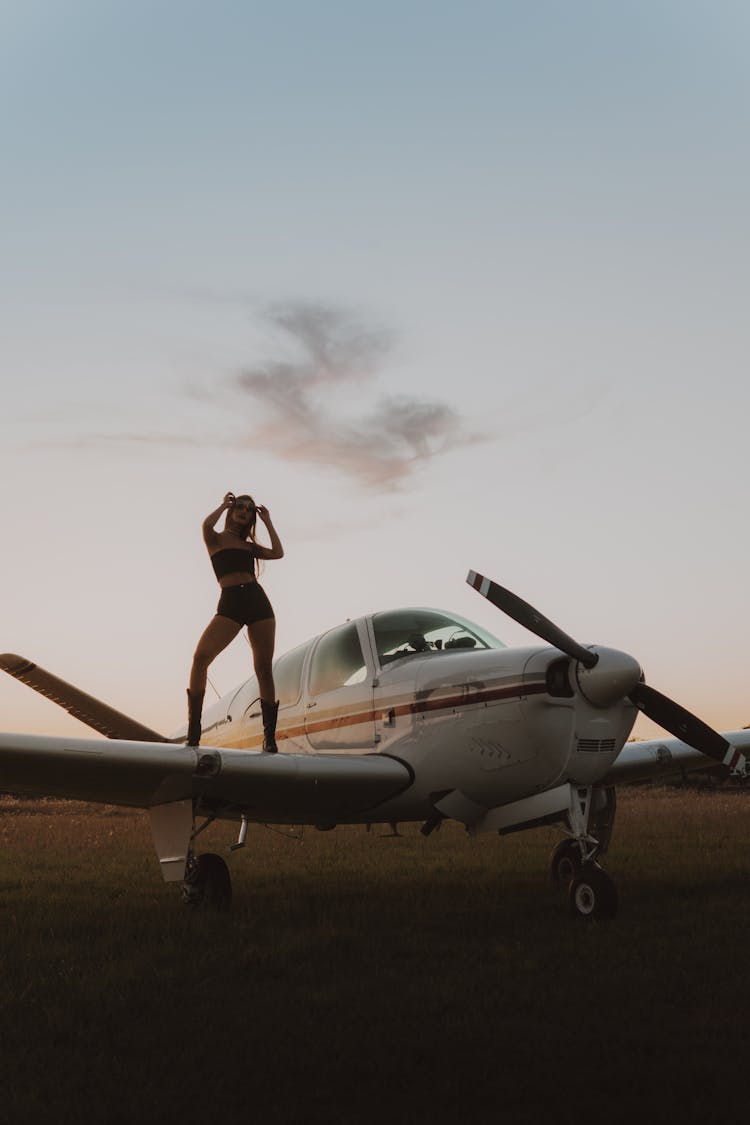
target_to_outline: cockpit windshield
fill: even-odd
[[[437,653],[462,649],[502,649],[506,647],[502,642],[479,626],[459,616],[425,608],[416,608],[391,611],[375,614],[372,619],[377,652],[381,666],[416,654]]]

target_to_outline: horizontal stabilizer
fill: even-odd
[[[145,742],[165,742],[170,741],[162,735],[48,672],[25,658],[12,653],[0,654],[0,668],[67,711],[75,718],[110,739],[121,739]]]

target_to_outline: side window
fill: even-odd
[[[295,702],[299,698],[301,687],[301,676],[305,657],[310,646],[309,642],[285,654],[275,662],[273,672],[277,698],[281,706],[288,705]]]
[[[259,707],[259,688],[257,678],[253,676],[242,685],[229,705],[228,716],[236,721]]]
[[[366,666],[355,623],[350,623],[330,631],[321,639],[313,655],[310,677],[310,694],[316,695],[362,682],[366,679]]]

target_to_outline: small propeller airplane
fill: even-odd
[[[558,822],[565,834],[551,857],[552,880],[568,887],[572,915],[587,918],[614,917],[618,903],[616,887],[599,862],[609,845],[615,817],[617,784],[698,769],[747,772],[750,729],[722,735],[646,683],[639,663],[629,654],[599,645],[581,645],[517,595],[471,570],[466,582],[545,644],[509,649],[478,625],[439,609],[411,608],[375,613],[339,625],[279,657],[273,668],[280,705],[277,734],[281,753],[264,753],[258,686],[253,676],[206,711],[201,746],[185,746],[185,730],[169,739],[13,653],[0,656],[0,668],[57,703],[106,739],[0,734],[0,791],[21,795],[61,797],[147,809],[163,878],[181,884],[183,902],[226,909],[231,901],[231,883],[226,860],[214,853],[196,854],[196,839],[216,818],[239,821],[239,838],[229,851],[244,847],[248,824],[309,825],[325,831],[341,824],[421,822],[427,836],[449,817],[464,824],[469,834],[507,833]],[[626,743],[639,710],[674,736],[670,739]]]

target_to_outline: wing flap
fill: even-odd
[[[106,737],[112,739],[136,740],[142,742],[165,742],[170,741],[162,735],[43,669],[28,659],[12,653],[0,654],[0,668],[67,711],[74,717]]]

